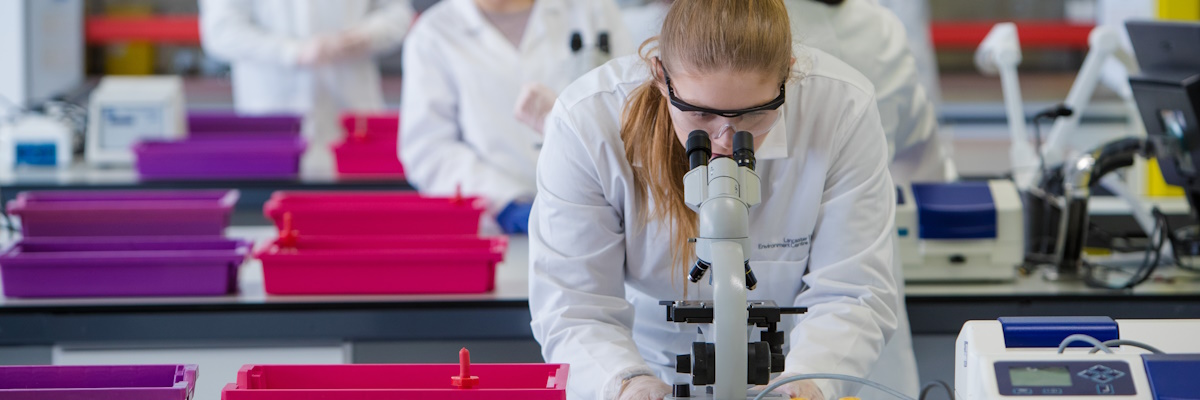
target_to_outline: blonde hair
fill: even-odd
[[[685,205],[683,179],[688,167],[684,148],[677,139],[669,113],[669,101],[664,97],[665,87],[658,65],[652,57],[655,49],[668,70],[699,74],[715,74],[731,72],[749,72],[777,74],[781,81],[788,78],[793,57],[791,32],[787,12],[782,0],[686,0],[673,2],[664,20],[660,36],[644,42],[638,51],[652,71],[650,79],[633,91],[626,103],[622,115],[621,134],[627,159],[632,168],[636,196],[642,208],[643,224],[651,219],[663,222],[671,236],[672,281],[677,283],[676,276],[682,277],[695,251],[687,239],[696,236],[698,229],[696,214]],[[653,210],[649,209],[649,198],[653,198]]]

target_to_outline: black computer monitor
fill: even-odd
[[[1129,79],[1138,109],[1166,182],[1173,185],[1182,186],[1187,192],[1194,211],[1200,202],[1200,120],[1196,119],[1200,111],[1200,23],[1152,21],[1131,21],[1126,24],[1141,71]]]

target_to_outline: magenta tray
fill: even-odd
[[[484,238],[473,236],[311,236],[301,234],[289,237],[284,236],[258,249],[254,256],[262,261],[265,291],[270,294],[422,294],[445,293],[482,293],[494,290],[496,265],[503,260],[508,243],[506,237]]]
[[[236,291],[237,270],[250,252],[251,242],[211,237],[101,237],[97,238],[28,238],[18,241],[0,255],[0,277],[6,297],[91,297],[114,296],[206,296],[227,294]]]
[[[194,111],[188,113],[188,129],[189,135],[208,132],[262,132],[266,131],[279,132],[300,132],[302,128],[302,116],[290,114],[266,114],[262,115],[242,114],[226,111]]]
[[[196,365],[129,365],[125,366],[0,366],[0,399],[9,400],[187,400],[192,398],[198,370]]]
[[[6,205],[9,215],[20,217],[23,235],[27,237],[54,236],[143,236],[166,235],[199,235],[222,236],[230,221],[230,216],[239,196],[237,190],[154,190],[94,191],[83,190],[79,191],[41,191],[21,192]]]
[[[302,138],[280,139],[230,136],[225,138],[187,139],[176,141],[144,141],[135,146],[136,168],[142,179],[153,180],[183,179],[293,179],[298,176],[301,158],[307,146]]]
[[[348,191],[330,192],[308,191],[276,191],[264,205],[264,215],[273,221],[277,227],[283,231],[285,215],[291,215],[292,223],[291,228],[299,231],[303,235],[341,236],[367,235],[476,235],[479,231],[480,219],[485,207],[479,198],[465,197],[424,197],[413,191]]]
[[[469,374],[479,379],[471,388],[454,387],[452,378],[460,375],[460,364],[414,364],[409,365],[246,365],[238,373],[237,382],[226,385],[222,393],[222,400],[499,400],[565,400],[569,367],[564,364],[475,364],[470,366]]]

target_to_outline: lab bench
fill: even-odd
[[[302,363],[341,363],[447,362],[460,345],[470,347],[480,362],[541,362],[538,346],[532,337],[528,304],[528,238],[513,236],[504,262],[497,267],[495,291],[480,294],[436,295],[277,296],[265,294],[261,263],[250,259],[240,270],[239,294],[214,297],[64,299],[0,299],[0,364],[109,363],[132,359],[156,362],[209,357],[213,359],[258,360],[264,357]],[[1080,283],[1047,282],[1036,276],[1026,276],[1009,283],[975,284],[908,284],[905,291],[917,359],[922,379],[953,380],[954,339],[965,321],[1011,316],[1066,315],[1103,315],[1119,318],[1200,318],[1200,276],[1181,274],[1173,283],[1149,282],[1130,291],[1120,292],[1089,288]],[[233,226],[226,235],[263,241],[273,236],[273,228]],[[236,366],[223,365],[225,372],[236,371]]]
[[[528,238],[512,236],[504,261],[497,266],[495,291],[479,294],[314,296],[298,295],[278,296],[264,293],[262,266],[256,259],[247,261],[239,273],[239,294],[211,297],[31,299],[0,298],[0,346],[45,346],[62,342],[128,341],[297,340],[327,339],[345,341],[449,339],[511,339],[530,338],[527,292]],[[913,334],[956,334],[965,320],[1024,315],[1105,315],[1117,318],[1200,318],[1200,274],[1178,272],[1170,282],[1151,281],[1126,292],[1091,288],[1080,282],[1050,282],[1037,275],[1023,276],[1006,283],[907,283],[905,293]],[[262,241],[275,236],[272,226],[236,227],[229,228],[228,236]]]

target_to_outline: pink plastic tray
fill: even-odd
[[[129,365],[125,366],[0,366],[0,399],[9,400],[186,400],[192,397],[197,377],[197,365]]]
[[[264,205],[264,214],[282,230],[284,214],[292,215],[292,229],[298,230],[301,235],[473,235],[478,233],[480,217],[484,209],[482,202],[475,198],[455,198],[423,197],[414,192],[275,192]]]
[[[37,191],[20,193],[7,206],[8,213],[21,218],[22,231],[25,236],[132,236],[158,235],[201,235],[222,236],[229,223],[231,213],[240,193],[235,190],[157,190],[85,191]]]
[[[379,113],[377,114],[346,114],[341,117],[341,123],[347,138],[357,137],[373,140],[377,140],[395,142],[399,131],[399,113]]]
[[[324,237],[299,235],[293,238],[284,237],[258,249],[254,256],[262,261],[265,291],[271,294],[419,294],[442,293],[483,293],[494,289],[496,264],[503,260],[507,244],[506,237],[482,238],[471,236],[407,236],[389,237],[367,236]]]
[[[565,400],[569,367],[564,364],[476,364],[471,366],[470,374],[479,378],[478,386],[468,389],[455,388],[450,378],[459,374],[459,364],[417,364],[411,365],[247,365],[238,372],[237,383],[227,384],[222,393],[222,400],[550,400]]]
[[[357,141],[353,139],[348,140],[333,147],[336,160],[336,169],[339,175],[350,176],[362,176],[403,178],[404,172],[398,156],[398,148],[395,142],[390,143],[379,141]]]

